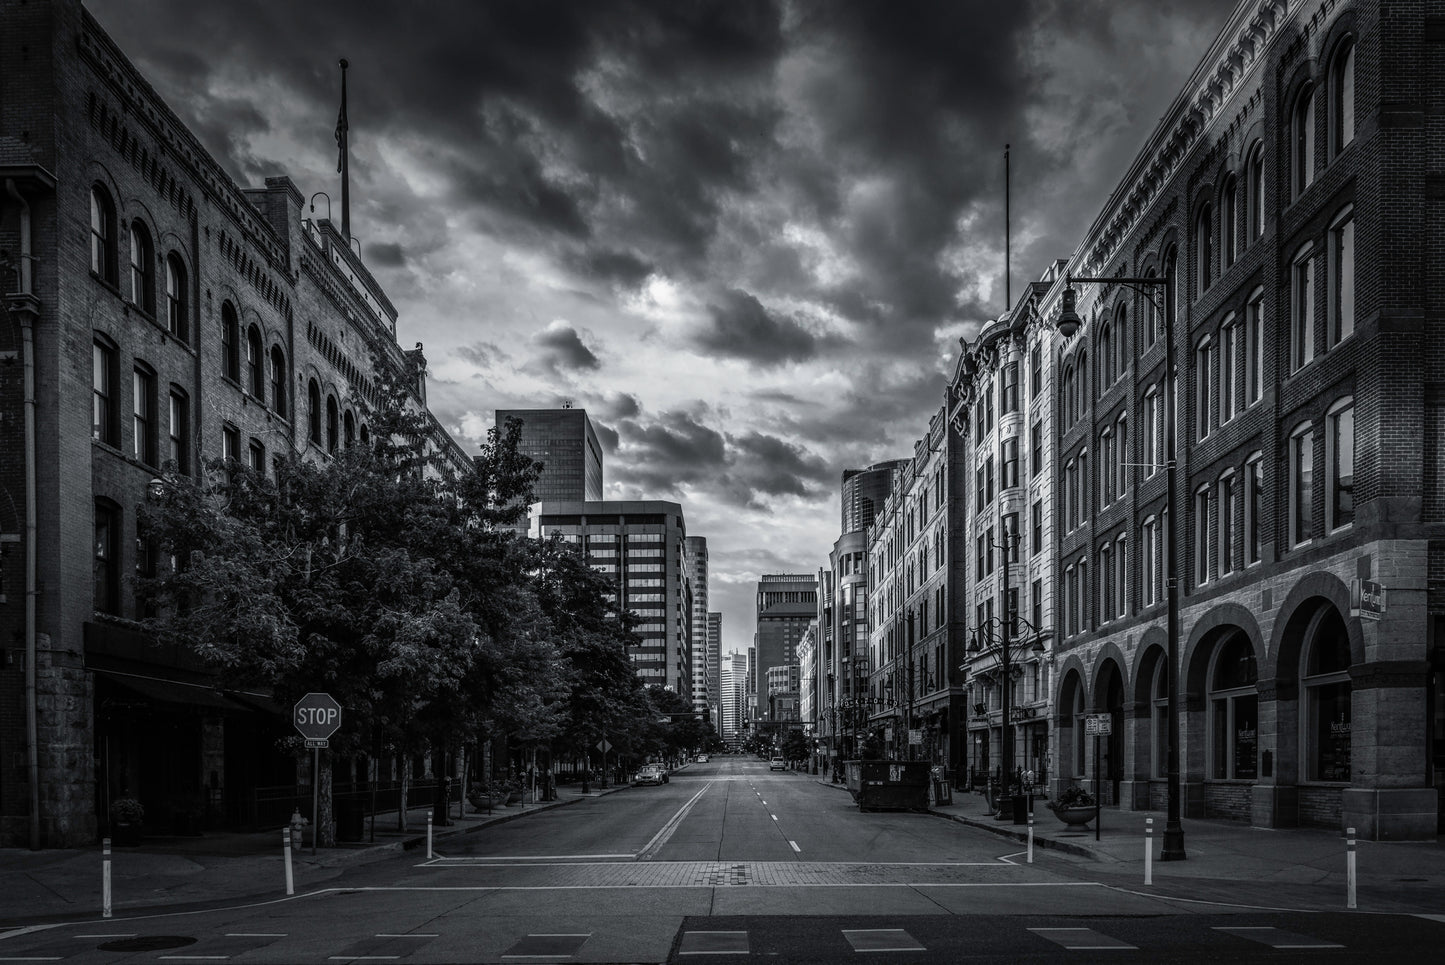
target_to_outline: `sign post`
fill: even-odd
[[[320,828],[319,811],[320,748],[329,746],[329,739],[340,726],[342,706],[329,694],[312,692],[299,699],[293,708],[293,722],[298,732],[305,740],[305,746],[313,749],[313,767],[312,854],[316,855],[317,837]]]
[[[1101,820],[1102,787],[1100,779],[1100,738],[1111,736],[1112,730],[1112,717],[1108,714],[1090,714],[1085,717],[1085,736],[1093,735],[1094,739],[1096,815],[1095,819],[1096,841],[1100,840]]]

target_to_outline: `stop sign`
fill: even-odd
[[[297,730],[305,739],[322,740],[329,738],[339,727],[341,718],[341,706],[331,695],[324,693],[310,693],[298,700],[294,707],[293,720]]]

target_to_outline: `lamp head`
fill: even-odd
[[[1066,338],[1072,337],[1078,330],[1081,324],[1081,320],[1076,310],[1076,293],[1071,286],[1065,288],[1063,293],[1062,308],[1056,325],[1059,332]]]

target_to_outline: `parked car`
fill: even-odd
[[[770,770],[786,770],[786,764],[785,759],[781,756],[775,756],[771,758],[769,765]]]
[[[664,784],[668,782],[668,775],[666,770],[661,764],[648,764],[641,767],[633,779],[633,784],[637,785],[648,784]]]
[[[699,763],[707,763],[709,760],[709,756],[705,754],[697,755],[696,762]]]

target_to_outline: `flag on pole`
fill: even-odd
[[[346,70],[349,65],[346,59],[340,59],[340,65],[342,72],[342,90],[341,103],[335,133],[335,137],[338,148],[338,154],[337,173],[342,173],[347,149],[347,137],[348,129],[346,87]]]

